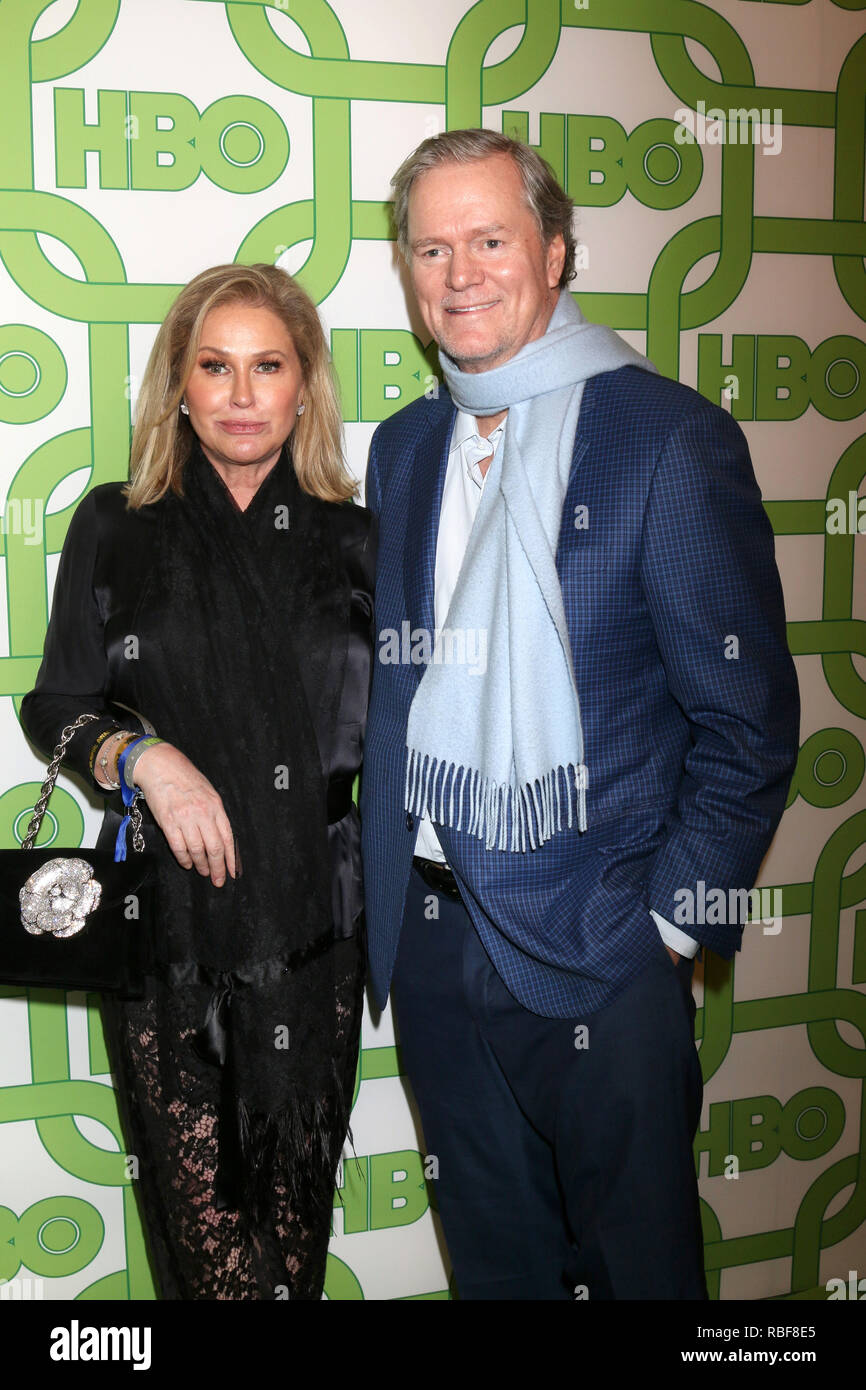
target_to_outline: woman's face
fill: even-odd
[[[189,411],[189,420],[207,458],[215,465],[258,465],[274,462],[296,423],[298,407],[304,396],[303,370],[291,337],[281,320],[269,308],[231,303],[212,309],[204,320],[197,359],[183,395]]]

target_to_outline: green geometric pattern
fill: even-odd
[[[87,0],[56,34],[32,37],[53,0],[0,0],[0,94],[6,138],[0,145],[0,256],[4,278],[31,302],[39,324],[0,323],[0,420],[12,427],[44,422],[44,437],[7,481],[0,536],[6,575],[8,655],[0,656],[0,692],[15,708],[34,681],[49,611],[49,557],[58,555],[76,502],[49,513],[52,494],[72,472],[87,469],[87,488],[122,476],[130,436],[130,327],[159,324],[181,285],[131,282],[111,228],[78,202],[76,190],[128,191],[153,213],[199,179],[211,181],[228,203],[275,185],[292,159],[293,140],[280,113],[287,96],[304,98],[312,149],[312,195],[269,208],[222,257],[271,263],[302,242],[312,243],[298,277],[318,304],[342,282],[354,242],[391,240],[388,204],[353,197],[352,113],[357,103],[415,103],[440,109],[442,128],[493,124],[524,138],[537,129],[540,149],[580,207],[613,208],[627,195],[667,217],[667,234],[641,292],[581,292],[589,318],[646,335],[647,352],[664,374],[679,377],[683,335],[714,324],[740,297],[750,276],[771,275],[775,258],[791,254],[829,258],[843,309],[866,321],[864,182],[866,36],[852,43],[832,91],[760,86],[745,40],[722,13],[692,0],[470,0],[448,39],[444,63],[353,59],[340,17],[350,4],[312,0],[148,0],[155,22],[166,26],[207,4],[210,24],[236,46],[230,86],[203,110],[183,93],[99,88],[79,71],[112,42],[123,0]],[[828,724],[804,741],[789,801],[808,804],[813,841],[801,858],[812,877],[780,885],[785,919],[810,918],[808,974],[799,993],[738,1000],[733,969],[708,953],[697,1029],[710,1114],[695,1147],[710,1180],[738,1167],[740,1201],[749,1204],[749,1173],[781,1158],[813,1164],[791,1225],[764,1230],[759,1210],[748,1235],[728,1235],[708,1199],[702,1202],[710,1296],[721,1296],[723,1271],[784,1258],[790,1271],[786,1299],[826,1298],[821,1256],[866,1224],[866,1105],[866,908],[856,910],[851,978],[840,984],[840,914],[866,901],[866,812],[863,807],[866,623],[854,608],[855,576],[866,520],[856,501],[866,474],[866,436],[847,444],[831,468],[823,496],[765,502],[777,538],[824,536],[821,618],[790,617],[788,642],[796,657],[821,657]],[[62,1171],[87,1184],[122,1188],[126,1267],[83,1288],[80,1299],[153,1298],[113,1092],[104,1082],[70,1077],[68,1000],[61,992],[31,991],[26,1001],[32,1082],[0,1088],[0,1126],[28,1120],[57,1168],[56,1191],[19,1211],[0,1204],[0,1282],[20,1272],[48,1280],[85,1270],[103,1244],[104,1222],[95,1205],[65,1192]],[[744,421],[772,421],[782,447],[791,449],[790,423],[811,408],[828,420],[853,421],[866,409],[866,344],[846,334],[813,343],[795,335],[755,335],[744,322],[727,350],[718,331],[697,334],[697,388]],[[763,156],[756,142],[721,142],[718,212],[688,220],[688,206],[706,175],[702,145],[680,140],[675,112],[699,104],[725,112],[765,107],[784,126],[833,132],[833,208],[827,217],[757,215]],[[665,83],[671,97],[659,114],[627,131],[616,115],[541,110],[533,91],[545,74],[560,75],[563,104],[581,100],[560,56],[570,28],[642,36],[644,72]],[[407,331],[342,325],[331,330],[346,422],[379,421],[423,391],[438,368],[435,350]],[[347,1159],[336,1203],[344,1236],[415,1223],[429,1209],[423,1155],[402,1150]],[[784,1105],[774,1096],[726,1095],[717,1076],[738,1035],[761,1032],[761,1050],[777,1048],[775,1029],[805,1029],[820,1084],[803,1085]],[[46,327],[46,315],[86,326],[89,397],[79,413],[88,424],[52,435],[51,417],[66,396],[71,365]],[[53,192],[36,187],[33,94],[54,83]],[[38,843],[80,844],[85,823],[76,794],[59,786]],[[0,792],[0,847],[18,845],[39,785],[26,780]],[[394,1047],[363,1047],[357,1086],[400,1074]],[[326,1291],[332,1299],[364,1298],[361,1282],[345,1260],[331,1254]],[[91,1078],[108,1072],[93,1000],[87,1007]],[[782,30],[790,11],[819,0],[768,0],[763,25]],[[84,1137],[77,1116],[101,1122],[117,1145],[113,1154]],[[58,268],[39,236],[61,242],[81,272]],[[506,58],[488,63],[490,45],[511,28],[516,45]],[[854,524],[832,530],[826,522],[835,499],[843,499]],[[244,94],[252,70],[270,83],[270,102]],[[866,0],[832,0],[838,11],[862,11]],[[745,0],[738,13],[752,21],[758,0]],[[818,824],[821,810],[833,813],[831,834]],[[693,269],[707,257],[705,277],[694,285]],[[412,1297],[448,1298],[443,1288]]]

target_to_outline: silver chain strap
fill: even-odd
[[[60,741],[55,748],[53,757],[47,768],[47,772],[21,847],[24,851],[32,848],[39,831],[68,744],[76,731],[86,723],[96,720],[100,717],[92,713],[83,713],[73,722],[63,729]],[[136,789],[134,799],[128,810],[132,832],[133,848],[140,853],[146,848],[142,828],[142,815],[138,802],[141,795],[140,789]]]

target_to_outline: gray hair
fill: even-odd
[[[523,185],[525,201],[535,219],[546,247],[559,232],[565,243],[565,259],[558,287],[563,288],[575,277],[576,246],[572,223],[574,203],[558,182],[549,164],[526,144],[503,134],[484,129],[464,129],[444,132],[424,140],[403,162],[390,182],[394,190],[393,217],[399,249],[405,260],[409,260],[408,225],[409,195],[414,182],[423,172],[447,163],[467,163],[497,154],[506,154],[514,159]]]

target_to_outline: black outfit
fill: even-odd
[[[95,488],[76,510],[63,551],[43,659],[34,691],[22,703],[22,722],[37,744],[48,752],[65,725],[86,709],[105,717],[75,734],[66,760],[89,779],[88,753],[102,728],[142,728],[136,710],[192,760],[220,794],[235,837],[242,872],[219,888],[194,870],[183,870],[145,807],[145,842],[156,853],[159,897],[158,932],[144,1001],[103,1000],[103,1019],[128,1145],[138,1159],[138,1185],[156,1278],[164,1298],[320,1298],[324,1276],[335,1170],[346,1131],[356,1068],[363,980],[363,923],[359,828],[350,790],[360,764],[371,668],[374,520],[366,508],[322,502],[301,491],[286,449],[243,512],[196,443],[183,472],[183,494],[128,512],[118,483]],[[112,847],[123,813],[119,792],[109,796],[98,846]]]

